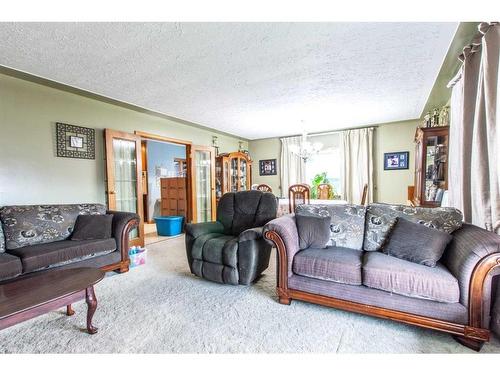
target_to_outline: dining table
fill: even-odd
[[[287,198],[278,198],[278,208],[277,217],[279,217],[290,213],[289,208],[289,199]],[[333,205],[337,205],[346,204],[347,202],[348,201],[336,199],[327,200],[321,199],[310,199],[310,204]]]

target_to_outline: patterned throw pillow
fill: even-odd
[[[295,212],[297,214],[317,216],[331,216],[330,233],[330,239],[329,246],[344,247],[358,250],[362,250],[365,224],[365,207],[360,205],[345,204],[337,205],[311,205],[298,205]]]
[[[424,207],[414,207],[402,205],[394,205],[375,203],[369,205],[366,214],[366,224],[363,248],[366,251],[379,251],[384,245],[397,218],[401,217],[409,221],[425,225],[431,228],[439,230],[450,234],[461,227],[463,218],[462,213],[455,208],[445,207],[428,208]]]
[[[10,250],[27,246],[58,241],[66,239],[70,236],[77,217],[80,215],[97,215],[106,213],[106,207],[101,204],[76,204],[72,205],[38,205],[16,206],[5,206],[0,209],[0,218],[2,222],[5,238],[6,249]]]
[[[6,252],[5,251],[5,238],[2,226],[2,224],[0,221],[0,253]]]

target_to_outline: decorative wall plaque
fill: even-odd
[[[60,123],[56,123],[57,156],[60,157],[78,158],[85,159],[95,159],[95,129]]]

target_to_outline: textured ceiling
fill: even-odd
[[[250,139],[296,134],[304,129],[311,132],[412,119],[420,116],[457,27],[457,23],[0,23],[0,64],[152,110]]]

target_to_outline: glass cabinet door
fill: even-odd
[[[425,201],[430,202],[440,202],[444,191],[446,188],[446,175],[448,166],[447,163],[447,157],[448,147],[447,136],[442,136],[437,135],[427,137],[425,141],[425,147],[424,164],[423,162],[425,180],[424,181],[424,193]]]
[[[240,172],[240,191],[243,190],[247,190],[247,163],[245,159],[241,158],[239,158]]]
[[[235,192],[239,190],[238,187],[238,158],[231,158],[230,161],[231,166],[230,169],[230,186],[231,192]]]

